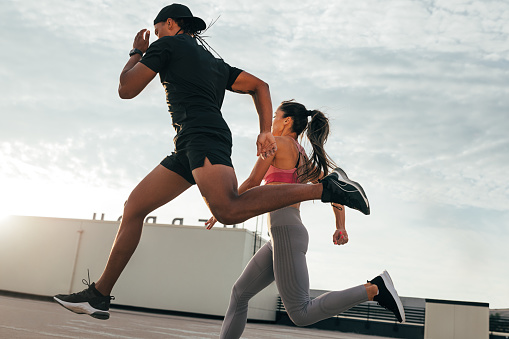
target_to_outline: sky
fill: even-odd
[[[253,74],[270,84],[274,110],[282,100],[295,99],[311,109],[320,109],[331,118],[331,134],[325,148],[334,161],[363,186],[371,203],[371,216],[347,209],[347,228],[350,240],[346,246],[333,246],[334,217],[330,207],[318,201],[302,204],[302,219],[310,234],[308,261],[311,289],[342,289],[361,284],[387,268],[401,296],[480,302],[489,302],[491,308],[509,308],[509,226],[509,27],[509,2],[502,0],[464,1],[459,0],[313,1],[190,1],[185,2],[194,14],[209,23],[219,18],[206,34],[208,43],[230,64]],[[126,62],[135,34],[144,27],[153,31],[153,19],[166,2],[83,0],[77,2],[60,0],[6,1],[0,3],[0,42],[4,49],[0,56],[0,215],[24,215],[92,219],[93,212],[115,221],[122,213],[123,203],[139,181],[173,150],[173,131],[162,87],[157,78],[137,97],[129,101],[118,98],[118,77]],[[233,161],[239,181],[245,180],[256,160],[257,116],[250,96],[227,92],[222,112],[234,135]],[[204,225],[197,220],[211,216],[195,186],[174,201],[150,214],[160,223],[169,223],[181,216],[187,225]],[[239,226],[268,233],[262,217],[249,220]]]

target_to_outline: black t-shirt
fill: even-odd
[[[161,81],[166,91],[167,103],[174,127],[177,132],[175,142],[190,134],[200,133],[219,134],[230,133],[229,129],[221,114],[221,109],[226,89],[231,90],[233,84],[242,70],[230,66],[221,59],[216,58],[192,37],[186,34],[162,37],[151,44],[140,62],[159,74]]]

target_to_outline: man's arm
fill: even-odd
[[[271,133],[272,119],[272,106],[270,93],[268,84],[260,79],[244,71],[239,74],[232,86],[232,91],[239,93],[250,94],[252,97],[259,117],[260,129],[260,133],[257,139],[257,156],[261,155],[263,158],[272,156],[277,149],[275,140]]]
[[[147,86],[157,73],[153,71],[142,63],[139,63],[142,57],[138,54],[134,54],[130,58],[121,73],[118,91],[120,98],[125,99],[130,99],[135,97]],[[144,29],[136,34],[136,36],[132,47],[138,49],[145,53],[148,48],[150,31]]]

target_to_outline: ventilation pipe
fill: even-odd
[[[174,218],[172,222],[173,225],[183,225],[183,220],[185,219],[181,218]],[[178,222],[179,222],[179,224],[175,223]]]
[[[104,217],[105,215],[103,212],[101,215],[101,219],[100,220],[104,221]],[[94,213],[93,216],[93,220],[96,220],[96,213]]]
[[[149,216],[145,219],[145,223],[149,223],[151,220],[155,225],[157,217],[155,216]]]

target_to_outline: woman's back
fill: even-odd
[[[297,171],[300,165],[304,163],[306,156],[305,151],[301,145],[296,140],[289,136],[282,137],[276,137],[276,142],[278,148],[272,163],[264,176],[263,180],[266,185],[301,183],[299,180]],[[295,204],[291,207],[299,208],[300,203]]]
[[[304,149],[296,140],[289,136],[283,137],[276,137],[276,141],[278,149],[272,162],[264,177],[265,184],[274,183],[301,183],[298,179],[297,170],[303,162],[303,158],[306,157]]]

